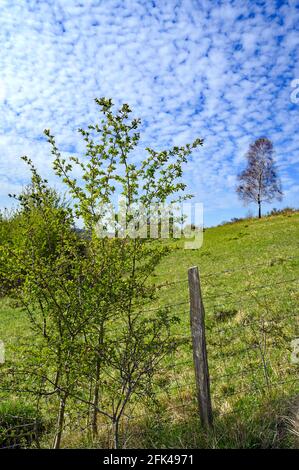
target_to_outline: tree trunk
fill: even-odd
[[[258,201],[258,208],[259,206],[258,213],[258,218],[260,219],[262,217],[261,210],[261,201]]]
[[[60,403],[58,415],[57,426],[56,432],[53,443],[53,448],[55,449],[59,449],[60,447],[61,439],[63,431],[65,408],[67,397],[66,393],[65,395],[64,393],[60,399]]]
[[[114,449],[119,449],[119,419],[115,419],[113,422],[113,445]]]
[[[94,406],[92,412],[92,433],[94,438],[98,435],[97,418],[98,414],[97,410],[99,402],[99,395],[100,383],[99,379],[100,375],[100,365],[101,359],[97,357],[96,369],[95,380],[95,384],[93,400],[93,404]]]
[[[101,324],[100,333],[98,339],[98,355],[96,360],[95,383],[94,393],[93,397],[93,401],[92,422],[92,433],[95,438],[98,434],[97,420],[98,412],[97,410],[99,405],[100,385],[101,362],[102,360],[101,356],[103,341],[104,332],[104,328],[103,324]]]

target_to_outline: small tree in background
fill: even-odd
[[[247,203],[253,202],[258,204],[258,213],[260,219],[261,217],[261,207],[263,202],[271,203],[274,199],[281,200],[283,194],[281,188],[281,183],[277,173],[274,158],[274,151],[272,142],[267,137],[261,137],[251,144],[246,155],[247,161],[247,167],[238,176],[239,184],[236,190],[241,200]]]

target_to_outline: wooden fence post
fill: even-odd
[[[205,333],[205,314],[201,291],[198,267],[191,267],[188,271],[188,276],[190,300],[190,318],[192,338],[193,348],[193,355],[198,401],[201,423],[203,427],[208,428],[212,427],[213,423],[213,418],[210,391],[210,385],[208,364]]]

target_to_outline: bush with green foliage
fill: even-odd
[[[19,276],[13,278],[10,271],[12,262],[10,255],[12,251],[20,250],[21,253],[29,243],[27,228],[29,223],[32,235],[34,233],[36,247],[39,246],[40,255],[47,257],[53,255],[59,242],[58,238],[58,234],[53,227],[51,233],[48,229],[47,224],[47,218],[42,208],[42,204],[38,199],[36,186],[28,185],[19,196],[13,195],[9,195],[21,203],[15,210],[7,210],[0,212],[0,296],[13,295],[13,290],[22,284],[26,275],[25,265]],[[67,206],[65,202],[54,189],[48,188],[45,196],[47,200],[43,202],[44,208],[46,204],[53,211],[53,215],[60,212]],[[67,223],[66,219],[61,223]],[[73,227],[69,226],[70,230]]]

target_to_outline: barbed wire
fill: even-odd
[[[268,388],[268,386],[265,382],[265,384],[259,384],[259,386],[250,387],[246,387],[242,389],[228,393],[223,394],[214,394],[213,398],[216,399],[220,397],[222,398],[225,397],[225,398],[234,396],[239,395],[243,395],[244,393],[248,393],[258,391],[260,391],[266,388]],[[280,385],[295,383],[299,381],[299,380],[298,376],[297,378],[290,380],[286,380],[275,382],[270,382],[269,387],[273,389]]]
[[[267,264],[264,262],[248,265],[243,265],[242,267],[233,269],[227,269],[219,271],[215,271],[208,273],[200,273],[200,278],[202,279],[209,278],[215,276],[219,276],[225,274],[230,274],[239,272],[243,272],[248,269],[250,270],[261,267],[267,268],[272,267],[277,263],[281,263],[293,260],[299,259],[299,255],[294,256],[288,256],[284,258],[280,257],[274,258]],[[164,273],[155,273],[153,278],[159,277],[163,277],[169,276],[169,272]],[[172,283],[181,282],[187,281],[187,279],[177,279],[179,280],[172,281]]]
[[[287,319],[294,318],[299,318],[299,312],[294,312],[288,315],[278,316],[274,316],[273,318],[269,318],[263,317],[254,319],[249,321],[246,319],[242,322],[241,320],[240,324],[234,325],[227,325],[221,328],[214,325],[206,325],[206,330],[218,334],[227,333],[230,331],[234,332],[245,329],[250,328],[254,325],[262,325],[263,327],[267,327],[271,324],[283,321]]]
[[[12,425],[4,428],[2,422],[1,423],[2,426],[0,440],[0,449],[8,449],[24,447],[25,442],[29,445],[29,439],[38,443],[38,428],[39,420],[35,419],[25,423]],[[8,417],[13,418],[18,420],[22,419],[24,420],[26,418],[9,414],[5,414],[5,418]],[[5,420],[0,420],[5,422]],[[28,428],[28,430],[25,429]]]
[[[155,286],[155,287],[159,289],[164,287],[177,286],[179,284],[188,283],[188,279],[184,279],[180,280],[168,282],[167,280],[164,284],[159,284]]]
[[[215,295],[211,296],[203,296],[204,303],[206,303],[206,300],[212,300],[224,297],[232,297],[239,294],[244,293],[245,295],[253,291],[261,289],[271,288],[274,286],[276,286],[295,282],[299,282],[299,278],[290,279],[281,281],[276,283],[264,285],[258,285],[251,287],[245,288],[247,289],[231,292],[220,292]],[[156,307],[152,307],[145,309],[141,310],[137,310],[133,313],[144,314],[153,311],[159,311],[163,309],[175,307],[179,307],[184,305],[188,305],[190,304],[189,300],[185,301],[177,302],[172,303],[162,304]],[[150,304],[153,302],[149,302],[149,306]]]
[[[283,298],[276,295],[274,300],[273,294],[270,297],[264,289],[262,293],[258,292],[251,293],[244,299],[240,298],[236,299],[235,297],[231,296],[226,296],[223,302],[220,296],[216,298],[212,299],[204,299],[204,306],[206,311],[219,309],[223,308],[240,307],[244,306],[248,307],[249,304],[256,304],[265,308],[265,305],[268,306],[269,302],[273,303],[273,300],[286,302]],[[294,290],[294,286],[288,286],[287,288],[285,283],[284,285],[284,292],[294,294],[299,297],[299,291]],[[264,303],[264,305],[260,304]]]
[[[233,297],[242,294],[249,295],[249,291],[250,292],[267,289],[268,288],[273,288],[274,286],[285,285],[290,283],[299,282],[299,278],[294,278],[290,279],[285,279],[274,283],[268,284],[249,286],[241,290],[235,290],[230,292],[226,291],[221,291],[216,293],[212,295],[203,295],[203,300],[205,305],[211,305],[209,301],[225,297],[225,298],[229,297]],[[176,307],[184,305],[189,305],[189,300],[187,301],[183,301],[164,304],[146,309],[136,311],[136,313],[141,313],[139,314],[146,313],[152,311],[157,311],[166,308]],[[152,302],[147,303],[150,305]]]
[[[258,285],[246,287],[246,288],[241,290],[230,292],[217,292],[217,294],[212,296],[208,295],[203,296],[204,300],[207,299],[214,299],[220,297],[224,297],[236,295],[240,294],[244,294],[246,295],[251,291],[259,290],[269,288],[273,288],[274,286],[291,283],[299,281],[299,278],[294,278],[290,279],[287,279],[279,281],[275,283],[269,284]]]
[[[213,272],[205,274],[201,274],[200,277],[204,279],[204,278],[222,275],[223,274],[229,274],[239,272],[243,272],[248,269],[249,270],[250,270],[261,267],[269,268],[274,266],[275,262],[283,262],[292,260],[299,259],[299,255],[295,255],[297,256],[289,256],[285,258],[280,257],[272,259],[269,264],[265,264],[265,262],[248,265],[243,265],[242,268],[232,269],[228,269],[226,270]]]

